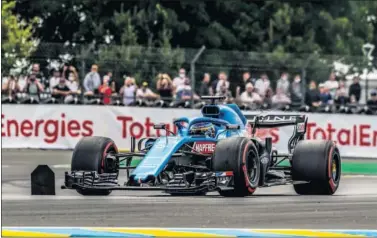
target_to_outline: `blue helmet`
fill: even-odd
[[[201,123],[197,123],[191,126],[191,127],[189,130],[189,135],[205,135],[214,138],[216,135],[216,130],[215,126],[211,123],[207,123],[203,122]]]

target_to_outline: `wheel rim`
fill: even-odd
[[[115,156],[113,155],[117,154],[117,151],[115,147],[112,146],[106,150],[104,154],[105,155],[103,159],[104,161],[109,155],[111,156]],[[104,173],[108,172],[108,168],[104,165],[106,165],[106,163],[103,163],[104,166],[100,168],[102,169],[102,173]],[[117,167],[116,172],[118,174],[119,174],[119,170]]]
[[[335,181],[336,179],[337,170],[336,166],[336,162],[337,161],[333,160],[332,167],[332,176]]]
[[[332,159],[331,166],[331,176],[333,180],[333,181],[337,183],[339,181],[340,177],[340,164],[339,155],[336,153],[335,153]]]
[[[248,163],[247,174],[249,182],[251,185],[255,185],[258,179],[258,168],[255,154],[251,151],[249,151],[248,154]]]

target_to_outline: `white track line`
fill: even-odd
[[[12,195],[6,195],[2,194],[2,200],[11,200],[15,201],[28,200],[88,200],[92,199],[94,200],[100,198],[98,197],[82,196],[76,195],[78,196],[70,196],[50,195],[40,195],[42,196],[34,195],[20,195],[16,194]],[[109,196],[104,199],[139,199],[144,197],[136,196]]]
[[[56,164],[58,165],[53,165],[50,167],[55,168],[61,168],[70,169],[71,167],[71,165],[69,164]]]
[[[187,197],[174,197],[167,195],[159,194],[163,196],[137,195],[128,196],[124,195],[108,196],[102,198],[97,196],[92,196],[70,195],[66,196],[58,195],[28,195],[12,194],[6,195],[2,194],[2,201],[20,201],[43,200],[96,200],[100,199],[107,200],[137,200],[145,202],[150,201],[154,203],[158,203],[175,202],[187,203]],[[332,196],[335,198],[345,197],[350,198],[365,198],[369,197],[372,198],[376,198],[377,194],[364,194],[346,195],[340,194]],[[221,201],[227,198],[223,198],[219,196],[212,198],[208,196],[197,198],[191,201],[200,202],[204,200]],[[253,197],[262,198],[265,194],[257,194]]]
[[[343,178],[377,178],[377,175],[367,175],[369,174],[365,175],[360,175],[354,174],[356,175],[342,175]]]
[[[59,169],[63,168],[64,169],[70,169],[71,167],[71,165],[69,164],[58,164],[54,165],[50,165],[51,168]],[[2,165],[2,168],[5,168],[16,167],[16,165]]]

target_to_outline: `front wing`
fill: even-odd
[[[158,190],[173,194],[199,194],[214,191],[233,189],[233,171],[221,172],[188,172],[180,174],[175,174],[173,179],[166,184],[147,184],[139,183],[141,184],[129,186],[126,181],[125,185],[120,185],[117,180],[117,173],[107,173],[99,174],[95,171],[91,172],[75,171],[70,173],[66,172],[65,175],[65,184],[60,188],[65,189],[96,190]]]

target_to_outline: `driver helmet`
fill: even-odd
[[[206,123],[202,122],[204,123],[199,123],[192,125],[189,131],[189,135],[205,135],[214,138],[216,133],[216,131],[215,126],[211,123]]]

